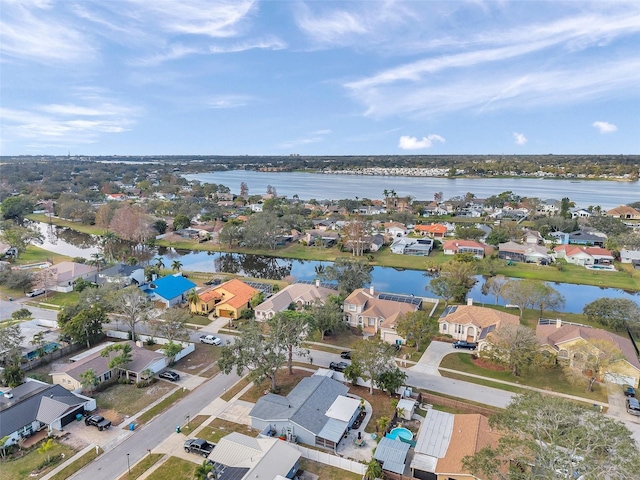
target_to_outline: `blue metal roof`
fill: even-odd
[[[167,300],[173,299],[196,287],[195,283],[180,275],[169,275],[153,281],[151,285],[156,287],[152,288],[152,292]]]

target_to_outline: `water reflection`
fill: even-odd
[[[124,262],[133,256],[142,264],[146,264],[159,257],[168,269],[173,260],[179,259],[183,270],[201,272],[243,274],[250,277],[268,279],[281,279],[291,276],[296,279],[309,281],[316,278],[316,268],[329,262],[295,260],[248,254],[185,251],[164,247],[151,248],[116,239],[113,244],[114,258]],[[373,284],[378,291],[411,294],[418,296],[435,297],[428,289],[430,278],[421,271],[408,270],[400,271],[386,267],[375,267],[372,274]],[[45,238],[44,249],[72,257],[90,258],[92,253],[102,253],[96,238],[82,233],[68,234],[63,227],[51,227],[44,223],[38,223],[37,226]],[[566,299],[566,305],[562,311],[580,313],[586,304],[600,297],[625,298],[636,301],[640,298],[640,292],[629,292],[611,288],[561,283],[551,283]],[[495,298],[490,294],[483,294],[482,289],[484,279],[477,275],[477,282],[468,295],[477,303],[494,304]],[[505,303],[500,299],[500,305]]]

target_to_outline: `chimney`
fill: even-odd
[[[318,279],[315,280],[315,285],[316,287],[320,287],[320,280]]]
[[[472,306],[473,304],[473,298],[469,297],[468,299],[467,297],[467,306]]]
[[[375,291],[373,283],[371,286],[370,284],[369,291],[370,295],[374,296],[376,294],[374,293]]]
[[[562,324],[562,320],[559,318],[557,318],[556,321],[556,328],[561,328]]]

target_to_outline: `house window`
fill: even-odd
[[[356,306],[353,304],[349,304],[348,306],[348,310],[353,311],[355,311],[356,310]]]
[[[456,334],[460,334],[463,333],[463,326],[460,324],[455,324],[454,327],[454,331]]]
[[[111,378],[111,371],[107,371],[104,375],[104,379],[105,381]]]
[[[447,331],[447,325],[448,324],[444,323],[442,325],[442,331],[445,332]]]
[[[363,324],[363,318],[364,317],[360,316],[358,318],[358,324],[361,325]]]

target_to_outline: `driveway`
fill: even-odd
[[[64,431],[70,434],[69,442],[82,448],[88,445],[95,444],[106,450],[129,435],[128,431],[124,429],[126,421],[116,426],[112,426],[106,430],[100,431],[95,427],[85,425],[84,421],[74,421],[64,427]]]
[[[443,358],[447,355],[454,352],[473,353],[473,351],[462,349],[454,349],[451,343],[436,341],[432,341],[425,351],[417,364],[409,368],[410,371],[424,373],[435,376],[440,376],[438,368]]]

